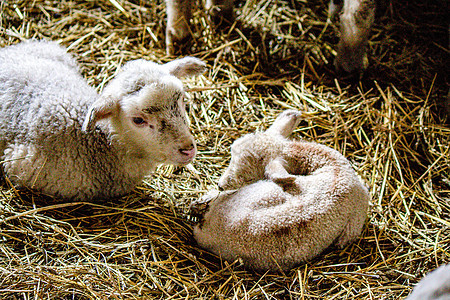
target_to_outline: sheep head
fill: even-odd
[[[334,64],[338,71],[344,71],[349,73],[362,71],[366,69],[368,64],[367,49],[368,40],[371,28],[374,22],[375,14],[375,1],[371,0],[353,0],[349,1],[344,1],[344,5],[343,10],[340,16],[340,40],[337,47],[337,55]],[[335,14],[336,9],[330,6],[330,13]]]
[[[157,163],[166,163],[178,165],[184,165],[192,161],[196,154],[196,147],[194,139],[189,129],[185,110],[184,97],[185,93],[180,78],[201,74],[205,69],[205,63],[198,59],[190,57],[186,57],[162,65],[144,60],[136,60],[127,63],[119,74],[107,85],[97,101],[90,107],[83,125],[83,131],[93,131],[98,121],[109,127],[111,136],[125,146],[131,154],[152,159]]]
[[[288,174],[284,168],[281,154],[285,145],[290,142],[287,138],[298,124],[300,121],[301,112],[293,110],[286,110],[278,116],[274,122],[265,132],[261,132],[248,134],[236,140],[231,147],[231,160],[229,165],[219,180],[218,185],[222,190],[236,189],[266,178],[276,181],[283,182],[292,182],[293,177]]]

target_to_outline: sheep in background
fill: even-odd
[[[100,96],[80,75],[75,59],[56,43],[44,41],[29,41],[0,49],[0,149],[5,175],[16,185],[36,190],[42,193],[62,198],[83,200],[121,196],[131,191],[144,177],[161,164],[185,165],[191,162],[196,154],[196,145],[188,127],[184,106],[184,90],[179,78],[201,74],[206,66],[200,59],[188,57],[161,65],[140,59],[128,62],[118,74],[104,89]]]
[[[429,273],[423,278],[420,281],[413,290],[411,294],[405,300],[450,300],[450,264],[446,264],[448,265],[443,265]]]
[[[317,143],[301,141],[291,141],[286,138],[299,123],[300,113],[289,109],[281,114],[270,128],[264,132],[248,134],[235,141],[231,148],[231,163],[219,181],[219,185],[225,192],[211,191],[193,205],[193,210],[202,210],[207,205],[206,211],[194,229],[194,236],[200,246],[231,262],[241,257],[246,266],[260,271],[273,270],[288,270],[303,261],[311,259],[333,244],[342,247],[354,241],[361,233],[367,214],[369,194],[348,161],[337,151]]]
[[[337,55],[335,61],[335,65],[336,69],[350,72],[360,71],[367,68],[368,62],[366,51],[369,36],[375,17],[375,0],[331,0],[329,7],[329,14],[332,18],[340,12],[340,40],[337,47]],[[166,0],[167,25],[166,30],[166,51],[168,55],[173,55],[178,47],[186,43],[186,41],[191,35],[191,31],[189,27],[191,12],[192,0]],[[206,0],[206,8],[210,15],[215,19],[224,19],[231,23],[235,20],[233,11],[234,5],[233,0]]]
[[[373,25],[375,17],[375,0],[344,0],[343,5],[341,0],[331,0],[329,7],[329,14],[332,18],[339,13],[340,25],[340,38],[337,47],[337,54],[334,63],[335,68],[340,71],[351,72],[361,71],[366,69],[368,65],[367,50],[367,46],[371,29]]]

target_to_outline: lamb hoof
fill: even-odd
[[[216,198],[219,193],[220,192],[214,193],[217,194],[216,196],[212,195],[212,192],[209,192],[209,193],[198,199],[193,201],[190,206],[189,210],[189,214],[193,217],[197,218],[200,220],[202,220],[205,214],[209,207],[209,203],[214,199]]]

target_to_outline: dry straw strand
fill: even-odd
[[[445,1],[380,2],[377,8],[377,19],[369,45],[370,66],[363,76],[354,80],[336,75],[331,64],[335,56],[338,26],[328,21],[324,1],[248,0],[237,6],[237,22],[224,31],[213,29],[201,1],[195,1],[191,23],[192,45],[185,51],[208,62],[209,70],[204,75],[185,82],[190,98],[187,106],[192,130],[198,142],[199,154],[190,168],[161,167],[130,194],[120,199],[108,199],[95,203],[68,203],[29,191],[15,189],[6,176],[0,190],[0,298],[5,299],[399,299],[405,297],[425,273],[450,260],[450,133],[448,113],[444,111],[448,93],[448,25]],[[241,261],[227,262],[199,248],[191,236],[195,219],[189,212],[190,203],[215,186],[230,157],[230,145],[237,138],[247,133],[267,128],[284,108],[304,111],[303,120],[293,134],[293,138],[317,141],[341,151],[352,163],[356,171],[369,187],[372,197],[368,219],[360,239],[343,249],[331,249],[285,274],[275,273],[257,274],[243,268]],[[174,59],[165,54],[165,1],[121,0],[84,1],[78,0],[0,1],[0,46],[4,47],[30,38],[54,40],[69,48],[80,63],[83,76],[100,91],[126,61],[141,58],[162,62]]]

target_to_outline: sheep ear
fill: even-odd
[[[276,176],[272,178],[272,181],[281,186],[284,188],[295,183],[296,177],[293,175],[289,175],[287,176]]]
[[[106,118],[110,116],[117,111],[118,107],[118,101],[110,96],[103,96],[103,95],[91,105],[88,111],[82,126],[82,130],[86,132],[94,130],[95,126],[98,121]]]
[[[278,158],[271,161],[266,165],[265,170],[265,177],[279,185],[283,186],[289,185],[294,183],[296,179],[296,176],[289,173],[288,172],[284,166],[285,162],[283,159]]]
[[[163,66],[170,74],[178,78],[184,78],[202,74],[206,69],[206,63],[199,59],[194,57],[187,57],[178,59],[165,64]]]
[[[286,110],[279,115],[274,122],[266,131],[267,133],[272,134],[278,134],[284,137],[288,137],[298,125],[301,119],[301,112],[294,110]]]

